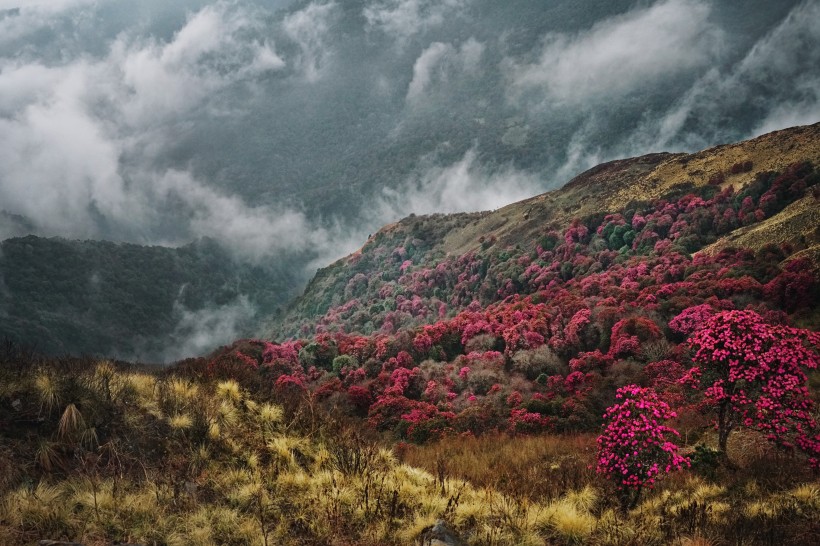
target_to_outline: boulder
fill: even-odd
[[[437,520],[435,524],[422,530],[416,542],[417,546],[468,546],[466,542],[462,541],[454,530],[447,525],[443,520]]]

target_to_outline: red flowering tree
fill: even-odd
[[[725,454],[728,437],[737,426],[753,427],[765,433],[770,441],[787,449],[797,446],[808,454],[812,465],[817,466],[820,459],[820,427],[813,417],[813,403],[807,388],[805,369],[816,369],[820,360],[820,333],[779,325],[768,324],[757,312],[748,310],[721,312],[707,319],[690,339],[695,366],[682,379],[703,391],[704,402],[714,410],[720,450]]]
[[[689,459],[678,454],[678,446],[670,441],[668,436],[680,436],[676,430],[662,423],[677,416],[652,389],[631,385],[619,388],[615,397],[621,401],[607,409],[604,415],[604,431],[597,439],[598,449],[597,472],[614,482],[621,494],[620,501],[624,510],[634,507],[637,503],[644,487],[652,488],[657,480],[665,474],[689,464]]]

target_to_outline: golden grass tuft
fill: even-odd
[[[224,428],[230,428],[238,422],[240,418],[239,410],[232,404],[226,401],[222,401],[216,411],[215,422]]]
[[[284,417],[284,412],[281,406],[268,403],[264,403],[258,409],[258,414],[260,422],[265,425],[275,425],[281,423]]]
[[[49,414],[61,403],[61,395],[58,381],[49,373],[41,370],[34,376],[34,384],[35,392],[40,403],[40,411]]]
[[[547,511],[549,528],[557,534],[566,542],[576,544],[580,544],[590,536],[595,527],[597,522],[596,518],[586,511],[580,508],[572,501],[566,499],[562,499],[549,504]]]
[[[172,430],[179,431],[184,431],[190,429],[193,425],[193,418],[188,414],[181,413],[168,417],[168,423]]]
[[[170,396],[170,401],[178,410],[189,406],[197,401],[199,396],[199,388],[197,384],[185,379],[174,377],[167,381],[166,383]]]
[[[81,433],[85,428],[85,422],[81,413],[74,403],[67,405],[58,423],[57,436],[60,441],[67,442],[72,442],[79,439]]]
[[[243,398],[239,384],[233,380],[227,380],[217,383],[216,388],[216,394],[221,399],[233,403],[237,403]]]
[[[811,508],[816,510],[820,510],[820,485],[816,484],[803,484],[792,489],[789,493],[789,495],[801,503],[806,505]]]

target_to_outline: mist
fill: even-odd
[[[615,1],[593,3],[525,1],[508,4],[490,0],[246,1],[198,0],[141,2],[76,0],[44,1],[0,0],[0,238],[30,234],[180,247],[204,236],[218,242],[240,263],[263,264],[288,259],[303,283],[319,268],[361,246],[368,234],[406,215],[494,209],[562,185],[574,175],[603,161],[658,151],[692,151],[820,119],[820,7],[816,1],[750,1],[738,6],[701,0]],[[267,311],[240,302],[213,315],[225,317],[225,327],[211,324],[209,314],[180,314],[180,331],[209,331],[184,347],[196,352],[241,330],[236,325],[265,316]]]

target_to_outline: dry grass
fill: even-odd
[[[786,544],[799,539],[807,543],[820,518],[820,486],[809,480],[778,489],[768,479],[752,480],[766,461],[752,461],[734,478],[717,484],[687,473],[666,480],[657,491],[648,491],[635,511],[621,514],[611,490],[596,478],[592,469],[595,447],[593,435],[525,437],[498,436],[449,438],[435,445],[400,447],[395,452],[366,439],[353,430],[335,429],[323,436],[304,436],[288,422],[280,405],[255,399],[233,382],[214,384],[119,370],[104,363],[78,375],[76,384],[88,386],[77,400],[59,390],[53,418],[45,423],[43,435],[34,442],[25,435],[14,439],[16,449],[3,451],[17,470],[0,483],[0,544],[26,544],[42,539],[73,540],[91,545],[123,542],[176,545],[248,544],[386,546],[413,543],[423,529],[444,518],[469,545],[659,545]],[[18,382],[39,393],[34,374]],[[31,414],[36,415],[44,398],[31,395]],[[104,407],[111,422],[99,422]]]
[[[594,480],[594,471],[589,467],[594,464],[595,446],[595,435],[516,437],[505,435],[487,435],[479,437],[467,436],[446,439],[439,443],[420,446],[408,446],[399,453],[401,460],[408,464],[426,469],[440,479],[444,477],[466,480],[479,487],[489,487],[512,494],[533,499],[549,499],[558,497],[572,490],[580,489]]]

